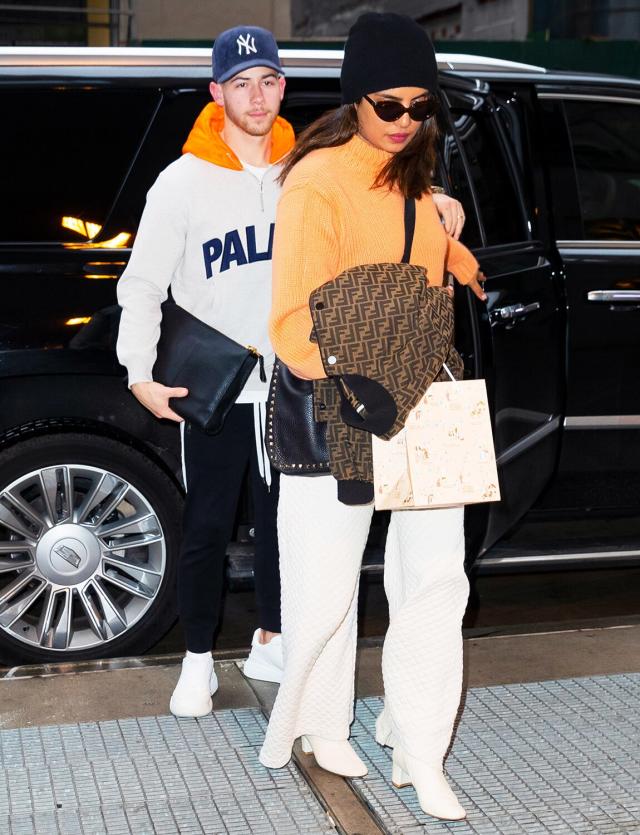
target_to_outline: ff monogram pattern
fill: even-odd
[[[454,323],[452,299],[441,288],[428,286],[423,268],[403,263],[381,263],[359,266],[345,271],[313,292],[310,297],[310,307],[317,339],[328,379],[314,381],[316,418],[327,420],[327,439],[332,473],[339,480],[373,481],[373,470],[370,433],[347,424],[341,419],[340,410],[342,400],[334,377],[351,373],[367,377],[382,385],[393,398],[398,412],[393,424],[381,437],[390,439],[403,428],[408,415],[435,379],[448,379],[442,367],[445,361],[456,378],[462,377],[462,361],[452,346]],[[365,406],[369,413],[375,412],[376,404],[367,402]]]

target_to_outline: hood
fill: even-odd
[[[215,103],[211,102],[206,105],[197,118],[182,149],[183,153],[190,153],[206,161],[222,167],[234,170],[243,170],[243,166],[237,156],[221,138],[220,133],[224,125],[224,109]],[[295,140],[293,129],[285,119],[277,117],[272,128],[272,142],[270,164],[276,163],[290,151],[294,144]]]

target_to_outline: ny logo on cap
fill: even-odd
[[[244,36],[241,35],[237,38],[238,52],[241,56],[243,48],[246,52],[245,55],[248,55],[253,52],[253,53],[257,53],[257,49],[255,45],[255,38],[248,33]]]

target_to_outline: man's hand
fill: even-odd
[[[487,300],[487,296],[481,284],[487,279],[480,269],[479,269],[476,275],[467,285],[480,300],[485,301]]]
[[[443,221],[443,225],[447,234],[458,240],[464,226],[465,221],[465,217],[462,205],[459,201],[445,194],[439,193],[435,193],[433,198],[436,208]]]
[[[169,407],[168,402],[169,398],[178,397],[184,397],[188,395],[188,389],[183,387],[168,387],[156,382],[140,382],[132,385],[131,390],[137,400],[158,418],[164,418],[179,422],[183,422],[183,418],[181,417]]]

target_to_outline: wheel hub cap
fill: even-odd
[[[84,581],[96,572],[100,564],[101,550],[97,539],[87,528],[72,524],[62,524],[53,528],[43,535],[36,549],[36,563],[41,574],[44,578],[60,585],[72,586]]]

